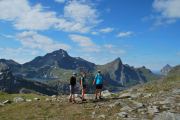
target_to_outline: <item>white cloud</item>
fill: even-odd
[[[13,35],[3,34],[0,33],[0,37],[1,36],[4,38],[11,39],[15,37]]]
[[[12,59],[20,63],[24,63],[28,61],[32,60],[32,58],[37,56],[38,54],[39,56],[39,52],[35,50],[31,49],[23,48],[24,47],[20,47],[18,48],[0,48],[0,54],[1,58],[10,59]]]
[[[90,4],[84,2],[76,1],[71,1],[66,4],[64,8],[64,13],[60,16],[62,17],[57,17],[57,13],[53,11],[50,11],[44,8],[41,4],[37,4],[33,6],[31,5],[30,4],[28,0],[0,0],[0,20],[3,20],[12,22],[12,23],[16,29],[25,30],[44,30],[48,29],[53,28],[61,30],[68,32],[79,32],[83,33],[88,32],[100,22],[97,10]]]
[[[85,36],[73,34],[69,35],[69,38],[73,41],[77,43],[78,43],[79,46],[83,48],[81,49],[87,52],[99,52],[100,51],[100,47],[98,46],[94,43],[93,42],[91,39],[91,38]]]
[[[80,35],[73,34],[69,35],[70,39],[75,42],[79,44],[81,47],[85,47],[94,46],[94,44],[89,37],[84,36]]]
[[[30,31],[24,31],[26,32],[19,33],[17,36],[17,38],[21,43],[24,48],[32,49],[36,49],[41,50],[47,52],[51,52],[55,50],[60,49],[60,48],[66,50],[70,49],[70,46],[65,44],[53,41],[52,39],[46,36],[41,35],[36,32]]]
[[[160,12],[163,17],[172,18],[180,18],[180,0],[155,0],[153,4],[154,9],[158,12]]]
[[[23,30],[23,29],[34,30],[44,30],[49,28],[53,25],[54,25],[57,20],[55,12],[52,12],[44,11],[42,6],[39,4],[32,7],[30,6],[28,1],[26,0],[1,0],[0,3],[0,19],[10,21],[12,21],[13,25],[18,29]]]
[[[156,19],[155,25],[170,24],[176,22],[177,19],[180,19],[180,0],[154,0],[153,5],[154,10],[158,13],[159,13],[159,15],[154,17],[155,21]]]
[[[108,27],[106,28],[100,29],[100,32],[105,33],[109,33],[113,31],[114,29],[115,28]]]
[[[73,0],[75,1],[70,1],[64,8],[64,16],[66,21],[62,21],[62,24],[60,22],[60,28],[64,23],[66,27],[67,26],[71,26],[67,29],[65,30],[74,31],[81,30],[81,32],[86,32],[90,31],[90,29],[94,27],[100,22],[102,21],[98,19],[99,17],[97,10],[90,5],[90,4],[79,1],[77,1]],[[71,25],[72,24],[74,25]]]
[[[102,49],[108,53],[109,51],[110,54],[119,55],[125,54],[127,52],[125,50],[121,49],[114,45],[110,44],[105,44]]]
[[[133,35],[133,32],[129,31],[125,32],[122,32],[118,33],[117,37],[121,38],[128,37]]]
[[[55,0],[55,2],[61,3],[65,3],[66,0]]]
[[[94,31],[90,33],[93,35],[98,35],[98,32]]]

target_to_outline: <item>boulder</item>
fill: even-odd
[[[98,118],[101,119],[105,119],[107,117],[103,114],[101,115],[99,115]]]
[[[148,108],[147,109],[149,114],[154,115],[155,113],[159,113],[159,107],[157,106],[148,106]]]
[[[134,110],[135,109],[143,108],[144,106],[144,104],[142,103],[140,103],[136,101],[132,100]]]
[[[54,98],[58,97],[55,95],[50,96],[53,98]]]
[[[52,100],[49,99],[51,98],[46,98],[45,101],[47,101],[47,102]]]
[[[127,118],[128,117],[128,113],[126,112],[121,112],[116,114],[118,115],[118,116],[123,118]]]
[[[1,103],[5,104],[10,104],[12,102],[10,100],[6,100]]]
[[[157,115],[152,119],[155,120],[180,120],[180,114],[176,113],[178,114],[174,113],[168,112],[165,111]]]
[[[39,101],[41,99],[39,98],[34,98],[35,101]]]
[[[121,108],[121,111],[130,112],[134,110],[128,106],[124,106],[126,107]]]
[[[120,95],[119,98],[122,99],[131,98],[131,94],[129,93],[124,93]]]
[[[106,97],[111,96],[112,93],[108,91],[110,90],[103,90],[105,91],[101,91],[103,92],[101,93],[103,97]]]
[[[4,104],[2,103],[0,103],[0,107],[4,106]]]
[[[94,112],[96,111],[92,112],[92,114],[91,118],[94,119],[95,117],[96,112]]]
[[[15,103],[24,102],[26,100],[24,98],[20,97],[17,97],[13,98],[13,100]]]
[[[32,99],[27,99],[24,101],[28,102],[32,102]]]

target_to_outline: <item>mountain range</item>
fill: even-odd
[[[168,64],[166,65],[161,69],[161,73],[164,75],[166,75],[170,72],[173,67]]]
[[[10,60],[0,59],[0,69],[3,65],[8,67],[11,71],[13,75],[23,79],[27,79],[33,81],[38,81],[43,82],[58,90],[59,92],[63,92],[68,90],[68,85],[69,79],[72,74],[72,72],[77,72],[78,74],[78,79],[81,72],[85,72],[87,73],[88,81],[88,85],[92,84],[92,82],[97,71],[97,70],[101,70],[104,78],[105,83],[105,89],[114,90],[119,90],[135,85],[144,83],[149,81],[154,80],[159,78],[159,76],[153,73],[148,69],[144,66],[140,68],[135,68],[126,64],[123,64],[120,58],[118,58],[104,65],[97,65],[93,63],[83,59],[79,57],[72,57],[65,51],[61,49],[47,54],[43,56],[39,56],[35,58],[31,61],[23,64],[20,64],[12,60]],[[91,89],[91,87],[88,88]]]

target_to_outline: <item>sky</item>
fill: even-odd
[[[80,57],[97,64],[105,64],[119,57],[121,58],[123,63],[126,64],[137,67],[145,66],[153,70],[158,70],[167,64],[174,66],[180,64],[180,0],[0,0],[0,58],[12,59],[20,63],[28,62],[38,56],[42,56],[50,52],[60,49],[65,49],[72,57]]]

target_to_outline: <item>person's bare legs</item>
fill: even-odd
[[[96,89],[95,93],[95,97],[97,98],[94,99],[97,99],[99,91],[99,89]]]
[[[73,93],[72,97],[73,99],[73,103],[76,103],[75,99],[75,95]]]
[[[85,98],[84,95],[85,97],[85,93],[86,89],[82,89],[82,100],[86,99]]]
[[[72,94],[70,94],[69,98],[69,102],[72,102]]]
[[[99,97],[101,100],[102,96],[101,98],[101,93],[102,89],[99,89]]]

